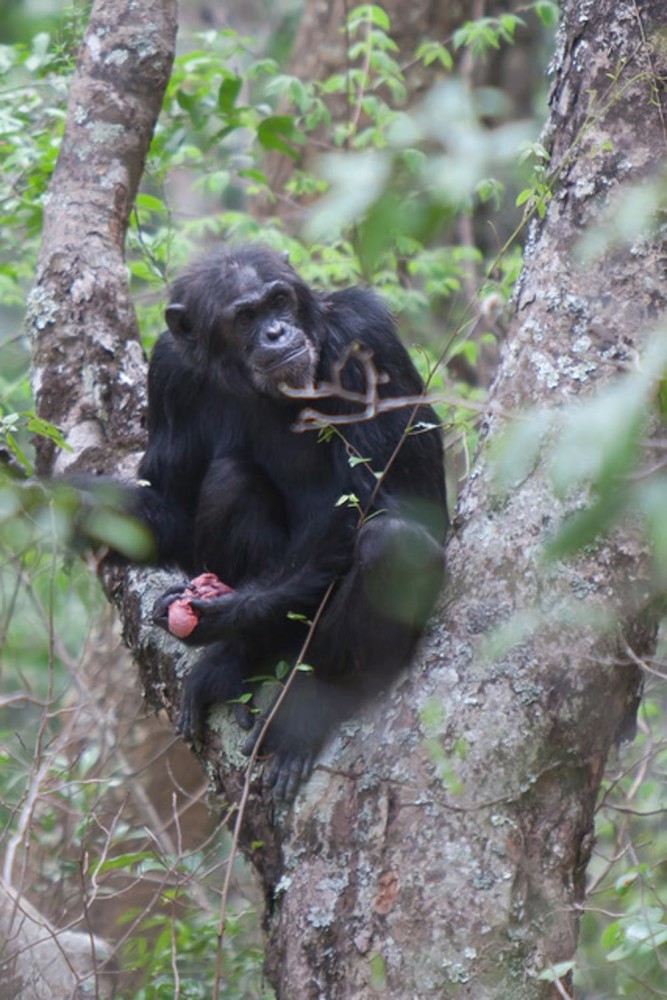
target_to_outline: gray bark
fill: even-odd
[[[508,497],[494,494],[487,455],[511,413],[536,404],[557,407],[601,389],[632,363],[649,327],[665,309],[663,246],[651,239],[608,251],[588,269],[577,264],[576,247],[583,231],[593,228],[621,185],[653,175],[664,157],[664,115],[656,82],[667,67],[657,42],[667,27],[663,3],[574,0],[566,5],[554,71],[549,129],[556,185],[545,219],[531,233],[504,356],[492,395],[483,448],[461,498],[448,554],[449,582],[441,608],[412,670],[394,689],[336,736],[292,809],[275,814],[255,783],[243,827],[243,843],[263,842],[251,852],[272,901],[267,969],[280,997],[484,1000],[534,1000],[558,995],[553,985],[536,979],[542,969],[573,954],[597,790],[609,750],[632,723],[640,677],[624,651],[627,642],[639,657],[652,650],[656,624],[644,605],[650,586],[647,552],[635,526],[626,523],[574,560],[545,567],[541,544],[582,499],[555,500],[542,458]],[[79,338],[92,350],[98,327],[87,320],[95,300],[73,294],[93,266],[86,257],[66,253],[68,285],[33,301],[42,415],[63,384],[65,425],[71,437],[90,412],[102,437],[81,448],[81,462],[96,461],[108,445],[135,446],[117,422],[136,421],[135,368],[121,392],[109,385],[104,350],[86,395],[70,399],[70,379],[81,359]],[[117,601],[151,701],[173,711],[191,655],[147,625],[152,600],[168,582],[166,576],[135,570],[106,579],[111,596]],[[209,743],[197,749],[214,783],[229,802],[237,798],[243,779],[242,738],[223,709],[213,717]],[[487,646],[492,629],[517,619],[529,624],[512,648],[494,657]],[[130,323],[107,313],[103,328],[126,344]],[[101,210],[77,199],[82,218],[97,219]],[[107,272],[110,290],[119,277],[116,257]],[[602,631],[593,625],[601,613],[616,626]],[[98,240],[99,221],[78,229]],[[46,260],[57,260],[58,239],[46,230],[53,247]],[[101,383],[111,393],[100,401],[92,390]],[[88,165],[88,186],[94,190],[95,163]]]

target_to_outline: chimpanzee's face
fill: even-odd
[[[243,392],[243,385],[264,394],[280,397],[283,387],[303,389],[313,384],[318,357],[315,340],[305,332],[299,298],[300,281],[288,266],[272,257],[268,267],[266,261],[239,260],[232,257],[206,274],[199,273],[176,289],[179,299],[167,307],[166,318],[171,331],[196,366],[217,376],[235,391]]]
[[[256,389],[274,395],[279,394],[283,385],[293,388],[304,388],[313,383],[317,358],[315,345],[302,328],[298,313],[298,301],[295,288],[285,279],[263,280],[252,267],[247,266],[238,273],[234,298],[225,307],[221,323],[225,349],[241,362]]]

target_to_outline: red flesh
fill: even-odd
[[[169,631],[181,639],[191,634],[198,622],[199,616],[197,612],[191,605],[191,599],[210,600],[233,592],[233,588],[225,584],[214,573],[203,573],[189,582],[184,589],[183,595],[172,602],[168,611],[168,621]]]

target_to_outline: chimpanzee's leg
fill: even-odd
[[[435,604],[444,577],[444,555],[442,546],[419,524],[388,515],[369,520],[359,532],[352,568],[336,592],[315,635],[312,656],[319,676],[345,681],[348,677],[359,694],[372,693],[391,681],[400,669],[409,663],[417,641]]]
[[[262,751],[274,754],[265,774],[279,797],[292,798],[302,776],[309,771],[314,757],[333,727],[394,678],[400,669],[408,664],[420,634],[433,607],[442,582],[444,566],[442,547],[417,523],[383,515],[366,523],[359,533],[352,568],[336,590],[317,627],[305,658],[313,673],[300,673],[292,679],[289,691],[263,740]],[[259,735],[259,722],[246,744],[246,752],[250,752]]]
[[[232,701],[237,722],[245,729],[251,729],[254,719],[247,704],[237,700],[250,689],[243,684],[248,671],[245,649],[233,643],[221,641],[210,646],[188,675],[185,682],[176,729],[186,739],[191,740],[203,732],[209,711],[214,705]]]

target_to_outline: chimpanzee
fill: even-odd
[[[176,564],[189,575],[211,571],[234,590],[212,600],[192,600],[199,622],[185,641],[207,647],[186,681],[177,728],[187,740],[201,734],[211,705],[241,698],[259,675],[272,674],[279,660],[293,664],[325,594],[329,592],[305,658],[311,670],[298,671],[260,749],[271,756],[263,779],[277,797],[291,799],[331,728],[408,663],[441,585],[447,521],[441,436],[431,407],[414,403],[424,386],[398,337],[390,313],[372,291],[356,288],[328,293],[313,292],[279,254],[258,245],[218,247],[197,260],[174,284],[166,315],[168,329],[156,344],[149,370],[148,446],[138,473],[145,485],[133,491],[135,512],[153,530],[160,564]],[[331,426],[326,432],[294,428],[305,405],[315,408]],[[170,605],[184,588],[167,591],[155,604],[154,621],[167,628]],[[378,385],[370,416],[358,399],[368,392],[369,379]],[[391,397],[412,397],[412,404],[382,406]],[[237,705],[237,718],[250,728],[250,715]],[[257,724],[245,750],[250,752],[259,731]]]

